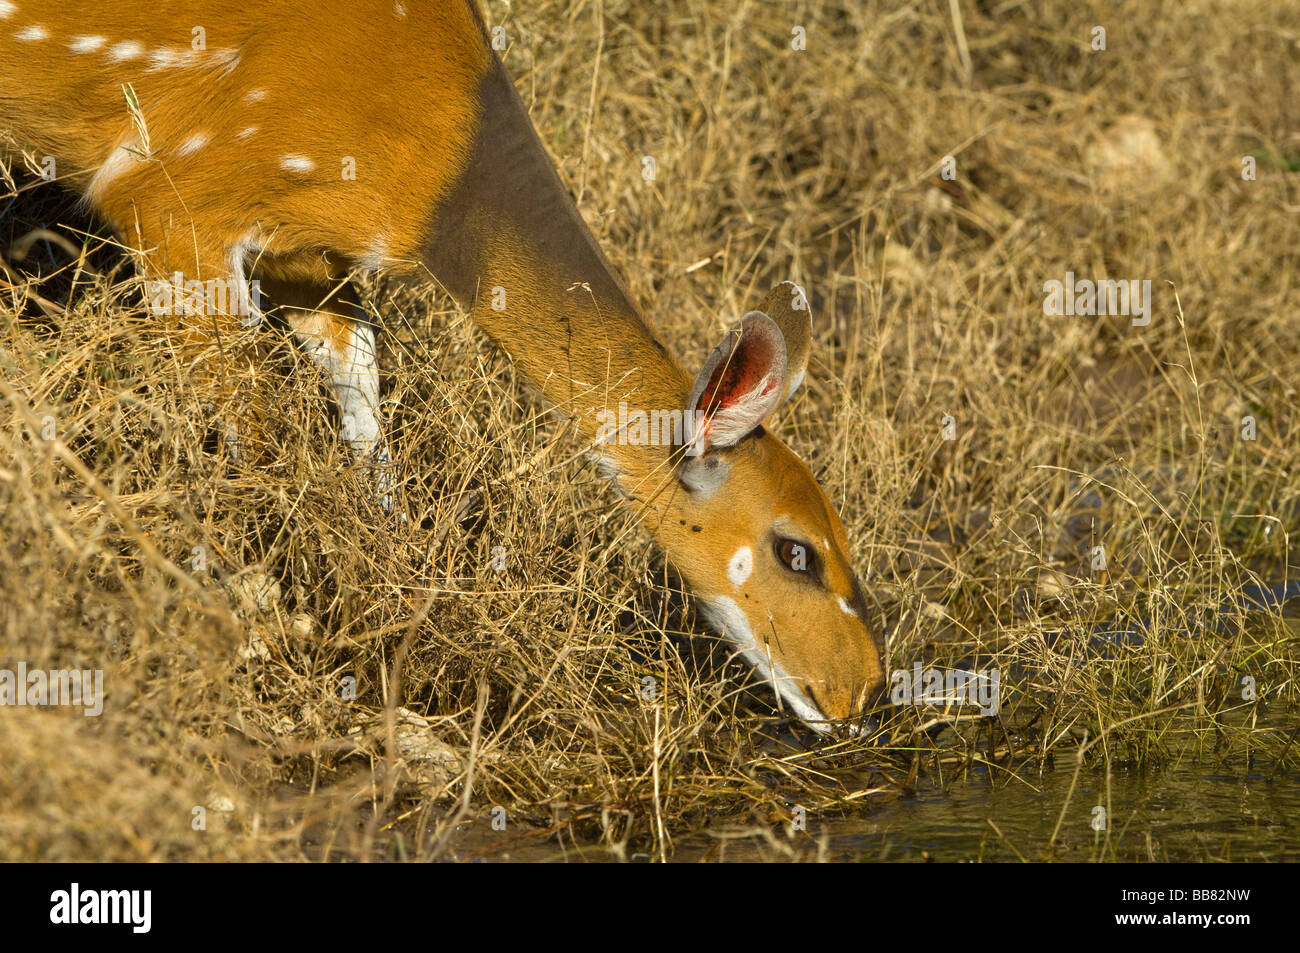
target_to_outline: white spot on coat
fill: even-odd
[[[81,36],[73,38],[68,44],[69,49],[78,54],[93,52],[101,48],[106,42],[105,38],[101,36]]]
[[[17,10],[17,6],[8,0],[0,0],[0,18],[10,18]]]
[[[208,144],[209,141],[207,132],[197,132],[180,144],[180,148],[175,151],[178,156],[185,156],[190,155],[198,151]]]
[[[249,126],[241,130],[236,135],[236,139],[245,139],[253,135],[258,131],[258,127],[254,126]]]
[[[252,103],[257,102],[265,98],[268,94],[268,90],[264,88],[252,88],[243,96],[243,101],[247,103]]]
[[[15,34],[16,39],[24,41],[37,41],[45,39],[49,36],[45,28],[39,25],[33,25],[22,29]]]
[[[116,147],[95,173],[85,190],[86,197],[93,203],[98,203],[102,200],[109,184],[133,168],[138,156],[131,150],[139,150],[139,144],[132,140]]]
[[[281,157],[280,162],[283,169],[303,174],[311,172],[315,167],[315,162],[309,158],[301,155],[287,155]]]
[[[211,52],[209,55],[213,64],[226,66],[221,75],[228,75],[239,65],[240,59],[240,52],[236,49],[219,49]]]
[[[193,50],[173,50],[164,48],[155,51],[149,55],[150,64],[149,71],[154,71],[184,65],[193,60]]]
[[[753,556],[750,548],[743,546],[737,550],[728,563],[728,577],[736,588],[742,586],[749,578],[753,569]]]
[[[136,41],[123,41],[110,48],[108,55],[115,62],[121,62],[137,58],[143,55],[144,47]]]

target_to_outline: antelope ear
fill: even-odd
[[[787,281],[776,286],[765,298],[761,310],[773,320],[780,330],[784,340],[786,351],[786,385],[779,403],[784,403],[798,388],[803,382],[811,349],[812,335],[811,309],[804,289],[793,282]]]
[[[703,455],[712,449],[732,446],[754,429],[779,405],[786,390],[786,344],[778,325],[763,312],[752,311],[730,329],[708,357],[694,384],[688,404],[689,420],[695,423],[693,455]]]

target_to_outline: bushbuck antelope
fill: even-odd
[[[222,334],[251,302],[246,283],[255,278],[332,384],[349,443],[371,465],[388,460],[377,412],[379,386],[374,333],[347,286],[348,274],[382,266],[433,277],[510,355],[518,368],[592,444],[604,472],[635,510],[712,624],[771,685],[797,718],[820,729],[859,714],[883,683],[882,646],[873,635],[843,525],[807,466],[761,424],[801,385],[811,348],[811,315],[803,292],[787,282],[727,332],[693,381],[653,335],[621,286],[562,183],[492,45],[473,0],[211,0],[66,2],[62,0],[0,0],[0,129],[37,163],[50,156],[58,174],[138,252],[148,280],[227,281],[240,292],[183,317],[181,345],[198,372],[223,358]],[[615,408],[677,416],[668,439],[648,440],[608,425]]]

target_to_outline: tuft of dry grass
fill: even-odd
[[[985,764],[999,778],[1053,769],[1153,766],[1192,743],[1215,763],[1292,771],[1300,754],[1276,722],[1297,704],[1297,632],[1282,612],[1230,605],[1236,594],[1293,580],[1300,464],[1294,419],[1300,364],[1295,322],[1300,238],[1300,102],[1294,87],[1300,21],[1271,2],[1118,3],[1106,16],[1106,50],[1089,48],[1096,14],[1069,2],[978,4],[856,3],[541,1],[521,7],[490,0],[486,17],[513,38],[505,60],[582,211],[661,335],[695,366],[721,330],[786,277],[809,287],[817,330],[814,368],[780,428],[838,501],[897,666],[997,667],[1004,677],[1000,718],[926,708],[882,709],[877,730],[829,745],[790,724],[705,631],[572,442],[498,351],[437,291],[368,279],[366,303],[382,324],[385,407],[410,524],[385,517],[338,437],[322,383],[281,328],[259,327],[240,340],[248,451],[235,462],[211,443],[209,404],[146,315],[139,279],[112,237],[14,164],[0,211],[0,667],[103,669],[105,712],[0,708],[0,860],[425,859],[478,856],[666,857],[709,833],[752,839],[765,857],[818,857],[789,823],[796,808],[824,817],[870,813],[880,800]],[[1066,275],[1151,280],[1152,320],[1044,315],[1043,283]],[[1103,628],[1140,633],[1140,644],[1108,644]],[[1258,698],[1242,700],[1241,677],[1256,679]],[[790,49],[793,27],[806,29],[807,50]]]

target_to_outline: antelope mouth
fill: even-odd
[[[699,603],[709,624],[738,650],[738,654],[752,667],[761,680],[769,685],[778,697],[778,702],[806,726],[824,735],[831,735],[839,722],[827,716],[809,689],[800,684],[799,680],[788,674],[778,661],[769,654],[755,639],[745,616],[733,599],[723,596],[710,599],[701,598]]]

